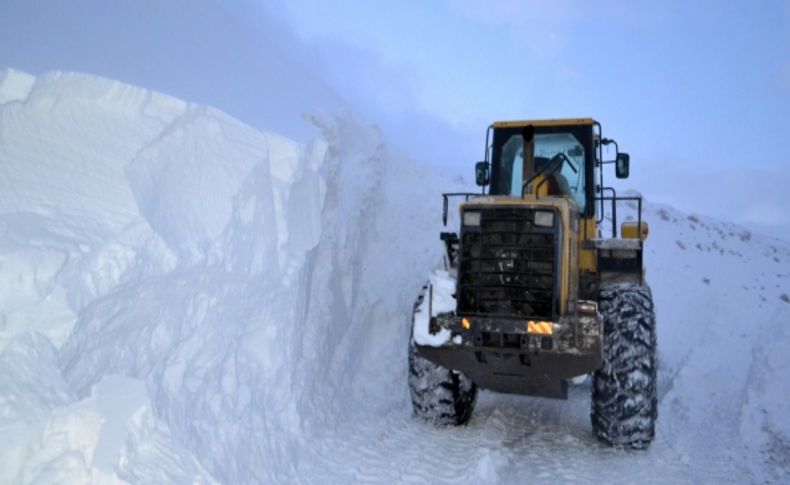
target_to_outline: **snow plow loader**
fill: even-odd
[[[415,302],[409,351],[409,384],[415,416],[438,425],[462,425],[471,418],[479,387],[499,392],[567,399],[569,380],[592,373],[591,420],[594,435],[604,443],[621,448],[646,449],[653,439],[657,414],[655,313],[651,293],[644,276],[643,249],[649,226],[641,218],[641,196],[618,196],[614,188],[604,186],[604,168],[614,164],[617,178],[629,177],[630,156],[618,150],[616,141],[603,137],[600,122],[588,118],[495,122],[487,130],[485,159],[474,166],[480,193],[443,193],[443,221],[447,226],[449,201],[460,196],[458,232],[441,232],[445,250],[445,270],[434,273]],[[634,215],[617,227],[617,206],[627,205]],[[603,160],[606,145],[615,147],[615,160]]]

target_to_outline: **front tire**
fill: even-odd
[[[594,374],[593,381],[591,418],[593,431],[598,439],[612,446],[635,449],[646,449],[654,439],[657,414],[657,372],[655,314],[650,287],[627,283],[619,283],[602,287],[600,292],[599,307],[603,317],[604,343],[604,359],[602,367]]]
[[[451,370],[422,357],[419,353],[412,336],[409,341],[408,355],[409,365],[409,384],[413,410],[413,414],[418,418],[439,426],[466,424],[470,418],[475,405],[478,391],[476,385],[461,373]],[[414,306],[413,316],[427,294],[427,284],[422,290]]]

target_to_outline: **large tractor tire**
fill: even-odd
[[[476,385],[462,374],[446,368],[420,356],[412,336],[409,341],[408,355],[409,365],[409,374],[408,379],[414,415],[423,420],[440,426],[465,424],[470,418],[475,405],[478,391]],[[427,284],[422,290],[414,306],[414,314],[426,296],[427,290]]]
[[[656,387],[657,373],[655,316],[650,287],[627,283],[619,283],[602,287],[599,299],[599,309],[603,316],[604,344],[604,359],[602,367],[594,374],[593,380],[591,417],[593,432],[600,441],[616,447],[635,449],[646,449],[654,438],[657,413],[657,391]]]

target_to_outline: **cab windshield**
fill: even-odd
[[[572,197],[579,206],[579,210],[583,212],[586,204],[585,187],[585,172],[584,168],[585,156],[584,147],[572,133],[551,133],[549,134],[536,134],[534,138],[535,144],[535,169],[536,173],[545,169],[550,165],[552,160],[559,161],[564,155],[565,161],[560,168],[549,179],[549,193],[553,195],[562,195]],[[497,160],[493,160],[494,170],[497,174],[496,187],[492,187],[492,193],[500,195],[521,196],[523,178],[524,144],[521,134],[514,134],[503,144]]]

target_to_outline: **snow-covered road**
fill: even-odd
[[[648,452],[630,452],[612,449],[597,442],[592,435],[589,423],[589,384],[572,388],[568,401],[500,395],[486,392],[481,394],[473,417],[467,427],[439,429],[411,419],[407,407],[400,407],[384,413],[342,423],[309,447],[308,459],[300,461],[293,478],[303,483],[382,483],[572,483],[745,483],[753,480],[744,461],[722,446],[714,452],[704,449],[689,453],[673,446],[677,432],[660,425],[656,440]]]

